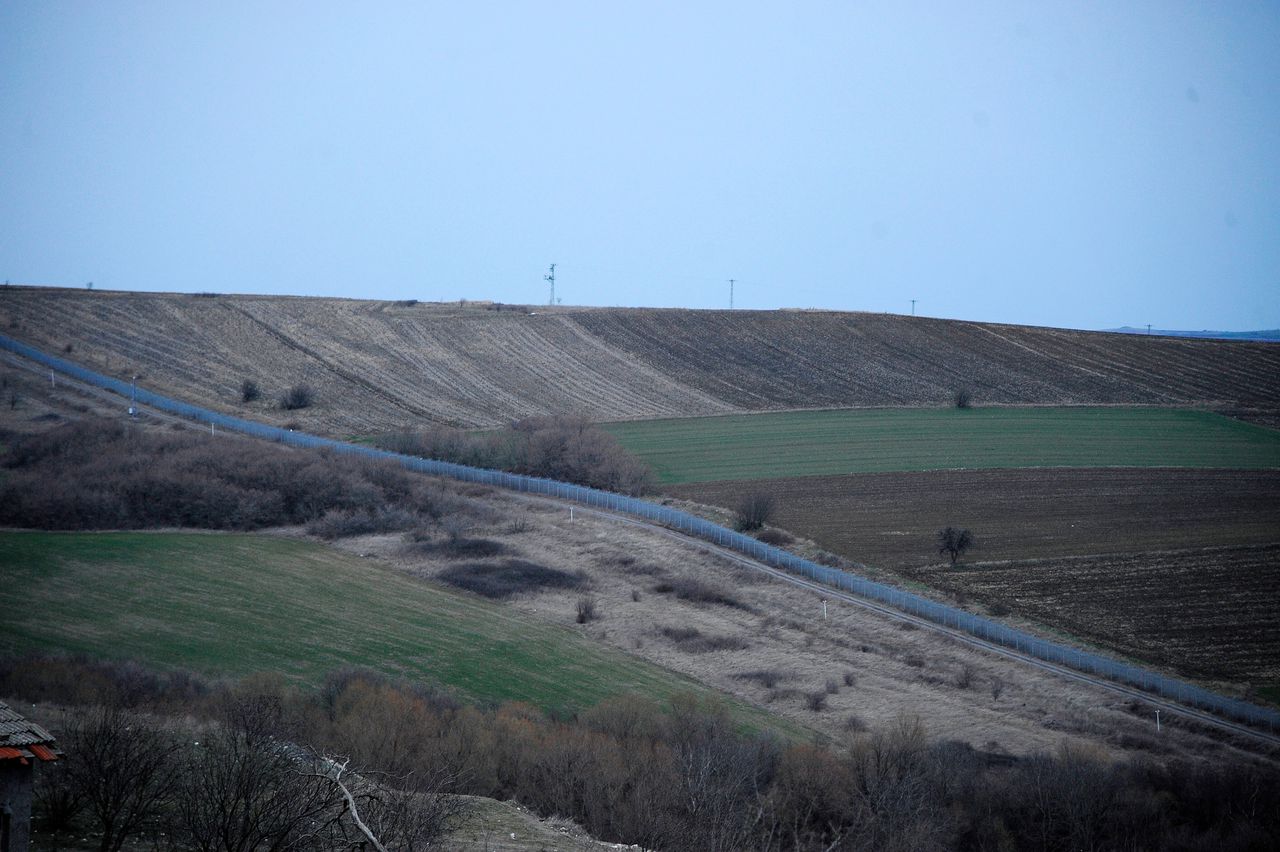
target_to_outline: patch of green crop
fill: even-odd
[[[1280,468],[1280,431],[1235,420],[1211,412],[1149,408],[1031,407],[1021,408],[850,410],[789,412],[617,423],[604,426],[628,449],[653,467],[661,483],[672,483],[874,472],[1035,467],[1171,467],[1260,469]]]
[[[0,626],[0,652],[61,651],[139,660],[158,666],[183,666],[213,675],[276,671],[304,684],[316,685],[326,672],[345,665],[360,665],[412,679],[439,681],[476,702],[524,701],[548,709],[580,710],[617,694],[636,693],[663,700],[679,692],[709,693],[695,681],[477,597],[458,593],[312,542],[233,534],[2,532],[0,536],[0,575],[10,605]],[[747,725],[795,730],[795,726],[731,701],[734,713]]]

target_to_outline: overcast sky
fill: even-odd
[[[731,277],[738,308],[813,307],[910,313],[912,297],[923,315],[1090,328],[1153,324],[1165,328],[1280,328],[1280,2],[788,2],[378,3],[4,2],[0,7],[0,280],[97,288],[546,302],[548,264],[557,262],[557,293],[565,304],[727,307]]]

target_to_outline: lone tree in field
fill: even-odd
[[[976,543],[973,534],[967,529],[962,529],[949,526],[938,532],[937,537],[939,548],[939,553],[949,554],[951,564],[954,565],[959,557],[968,549]]]
[[[957,409],[970,409],[972,402],[972,392],[967,388],[960,388],[955,392],[954,399],[954,404]]]
[[[737,507],[735,518],[735,528],[739,531],[745,532],[759,529],[771,520],[774,510],[774,498],[770,494],[755,492],[743,496]]]

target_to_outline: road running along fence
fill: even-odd
[[[771,566],[1015,650],[1038,659],[1120,682],[1189,705],[1275,731],[1280,728],[1280,711],[1214,693],[1204,688],[1123,662],[1040,638],[997,622],[831,567],[823,566],[691,514],[644,500],[571,483],[405,455],[307,434],[230,416],[168,398],[53,356],[0,334],[0,347],[94,386],[114,391],[129,400],[216,427],[300,447],[327,448],[341,453],[391,460],[411,470],[528,493],[550,496],[605,510],[637,516],[736,551]]]

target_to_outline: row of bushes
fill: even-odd
[[[524,704],[485,709],[463,704],[442,693],[354,669],[335,673],[318,691],[302,693],[273,678],[191,687],[191,680],[72,660],[23,659],[0,664],[0,693],[32,700],[83,698],[89,682],[106,689],[107,704],[163,711],[177,706],[174,692],[184,695],[186,712],[213,718],[227,707],[277,707],[275,713],[254,715],[259,730],[382,770],[387,778],[427,778],[431,802],[450,792],[516,799],[540,814],[572,816],[600,839],[672,850],[784,849],[983,850],[1009,849],[1262,850],[1280,845],[1280,773],[1273,767],[1112,761],[1103,754],[1072,747],[1023,759],[993,760],[960,743],[930,742],[917,722],[902,720],[878,732],[856,735],[843,747],[790,743],[737,729],[721,707],[681,696],[664,705],[632,696],[613,699],[575,717],[550,717]]]
[[[6,474],[0,480],[0,525],[50,529],[130,529],[165,526],[245,530],[316,522],[315,533],[326,535],[400,528],[456,512],[464,501],[434,480],[409,473],[391,462],[352,458],[325,450],[304,450],[232,437],[185,431],[160,432],[110,421],[85,421],[65,425],[42,434],[6,437],[7,452],[0,459]]]
[[[381,448],[410,455],[570,482],[625,494],[638,495],[651,491],[653,486],[652,472],[644,463],[628,453],[614,437],[582,418],[559,416],[526,418],[503,430],[475,433],[444,427],[381,436],[374,442]]]

